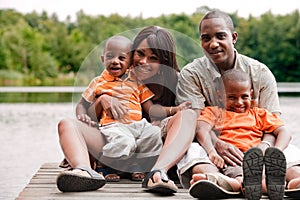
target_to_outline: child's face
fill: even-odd
[[[160,64],[159,57],[155,54],[152,51],[148,44],[146,39],[144,39],[139,45],[135,51],[134,50],[133,60],[133,64],[136,76],[141,80],[146,80],[154,76],[159,72],[160,68]]]
[[[226,99],[226,110],[239,113],[243,113],[250,109],[251,105],[252,90],[248,81],[228,81],[224,84],[226,93],[225,101]]]
[[[121,41],[123,40],[112,40],[107,43],[105,47],[104,54],[101,58],[104,65],[106,69],[110,74],[111,75],[115,77],[121,77],[126,71],[131,64],[131,55],[130,50],[131,52],[131,47],[128,43],[124,42]]]

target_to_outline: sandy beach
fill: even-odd
[[[28,183],[34,174],[44,162],[60,162],[63,157],[59,144],[57,133],[57,122],[61,119],[67,117],[73,117],[73,107],[72,103],[38,104],[16,104],[4,103],[0,105],[0,133],[1,149],[0,153],[1,163],[0,173],[1,177],[0,182],[0,199],[15,199],[18,195]],[[292,143],[296,144],[300,144],[300,104],[300,97],[295,98],[283,97],[280,100],[283,113],[282,117],[288,128],[293,134],[293,138]]]

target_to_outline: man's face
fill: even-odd
[[[234,62],[234,45],[237,39],[237,33],[232,33],[226,25],[225,20],[221,18],[214,18],[210,19],[206,19],[202,21],[201,26],[200,38],[202,47],[205,54],[209,58],[219,67],[223,67],[228,68],[233,66]]]

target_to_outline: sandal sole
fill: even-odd
[[[300,189],[288,189],[290,190],[285,190],[285,195],[290,198],[295,199],[300,199]]]
[[[276,148],[272,147],[269,147],[265,152],[264,160],[266,175],[266,180],[268,195],[271,200],[279,200],[283,199],[285,190],[286,169],[286,160],[284,155],[283,152]]]
[[[258,200],[261,198],[262,194],[262,181],[263,163],[263,159],[264,159],[262,151],[258,148],[251,148],[245,153],[242,166],[243,168],[244,185],[245,193],[245,197],[249,200]]]
[[[102,187],[106,184],[106,181],[104,180],[87,177],[70,174],[63,174],[63,173],[58,176],[56,181],[58,189],[63,192],[76,192],[89,191],[93,191],[98,189]]]
[[[210,181],[204,180],[200,180],[192,185],[189,190],[189,193],[192,197],[205,200],[210,199],[221,199],[234,198],[238,198],[242,197],[241,193],[239,192],[230,192],[225,190],[216,184]]]

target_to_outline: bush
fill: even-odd
[[[23,84],[23,80],[24,76],[19,72],[14,71],[10,70],[2,70],[4,69],[0,70],[0,85],[3,86],[13,86],[11,85],[19,86]]]

